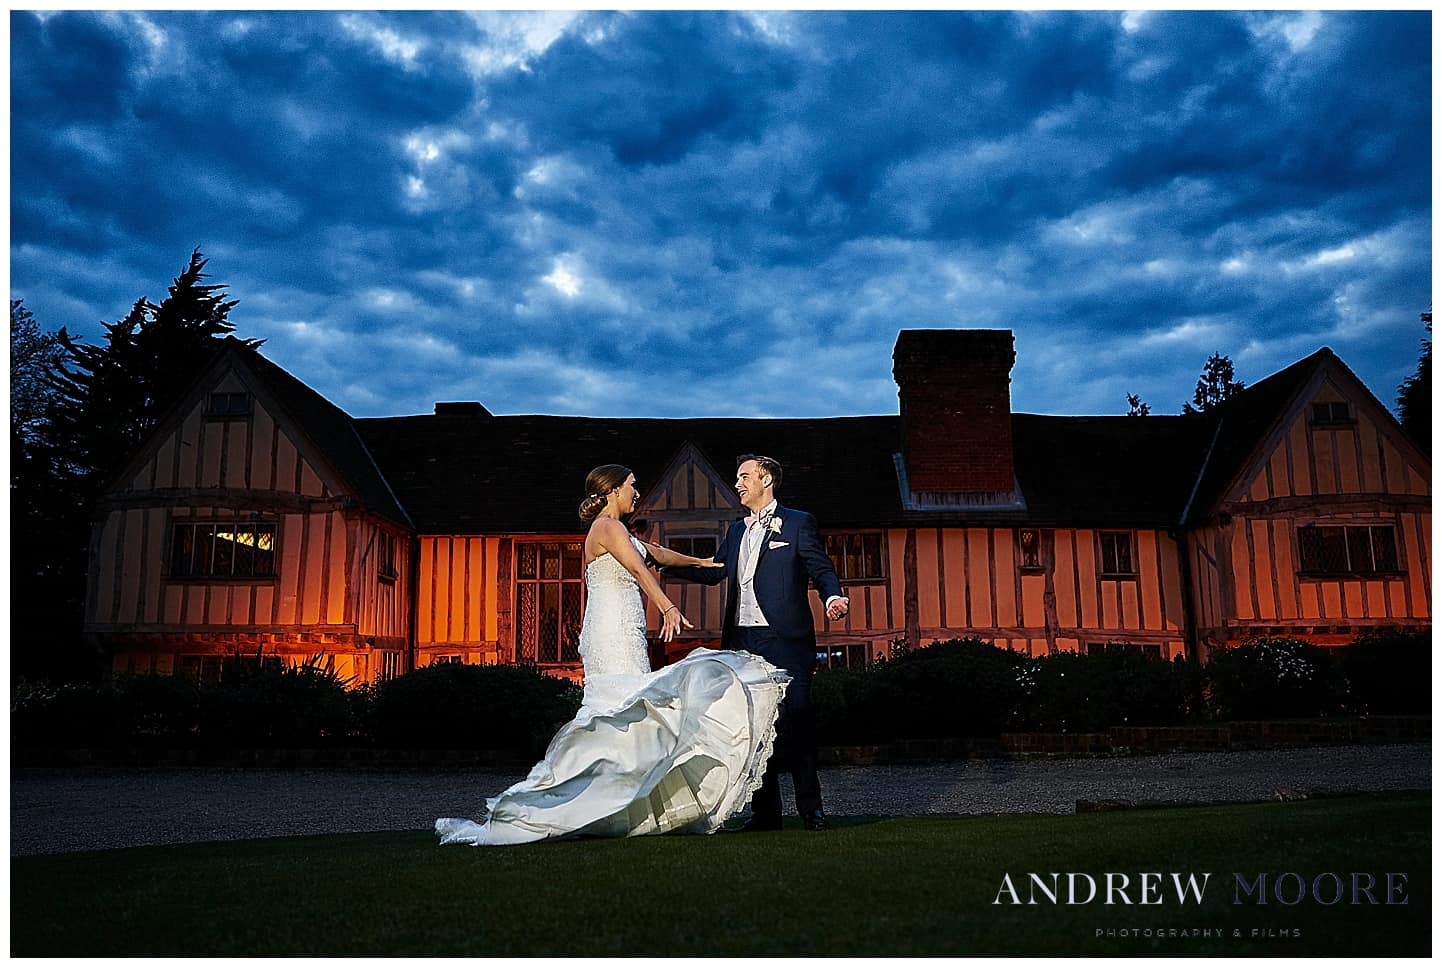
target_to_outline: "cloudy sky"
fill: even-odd
[[[197,245],[236,299],[238,335],[267,339],[264,353],[357,417],[429,412],[435,400],[480,400],[498,414],[805,416],[896,413],[889,354],[900,328],[1007,327],[1016,333],[1013,409],[1056,414],[1123,413],[1133,391],[1160,413],[1178,413],[1209,353],[1226,352],[1249,383],[1329,344],[1388,406],[1415,364],[1431,295],[1431,13],[972,13],[178,13],[11,12],[11,289],[48,329],[66,326],[94,341],[143,294],[158,301]]]

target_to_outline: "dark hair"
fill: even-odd
[[[605,464],[595,468],[587,475],[585,483],[585,496],[578,507],[578,515],[582,521],[591,522],[606,506],[606,498],[609,493],[624,484],[633,473],[630,468],[617,464]]]
[[[779,490],[782,480],[782,468],[779,462],[769,457],[751,454],[744,454],[737,458],[737,467],[749,460],[757,463],[761,470],[770,476],[772,481],[770,486],[775,490]]]

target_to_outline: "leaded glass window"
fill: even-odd
[[[517,545],[516,603],[517,654],[520,662],[544,665],[573,664],[580,662],[578,648],[583,606],[582,547],[581,542],[524,542]]]

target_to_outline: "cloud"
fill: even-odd
[[[281,364],[359,416],[428,412],[436,399],[479,399],[494,411],[653,415],[895,413],[889,354],[899,328],[997,326],[1017,332],[1014,405],[1036,413],[1124,413],[1126,392],[1141,392],[1159,413],[1179,409],[1209,352],[1229,352],[1250,383],[1329,342],[1386,402],[1414,361],[1431,287],[1430,36],[1428,13],[1060,12],[163,12],[12,12],[12,289],[44,324],[93,334],[143,294],[157,299],[197,244],[240,303],[233,319]]]
[[[469,14],[481,32],[481,37],[462,47],[464,61],[478,77],[484,78],[514,70],[528,71],[533,60],[564,34],[573,27],[579,15],[573,11],[550,10],[537,12],[504,14],[492,11],[476,11]],[[588,43],[598,42],[604,35],[604,30],[587,33]]]

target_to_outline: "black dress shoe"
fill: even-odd
[[[808,831],[824,831],[832,829],[832,825],[821,810],[816,810],[806,815],[802,818],[803,828]]]
[[[749,833],[782,830],[782,821],[778,818],[761,818],[754,815],[734,831],[738,833]]]

